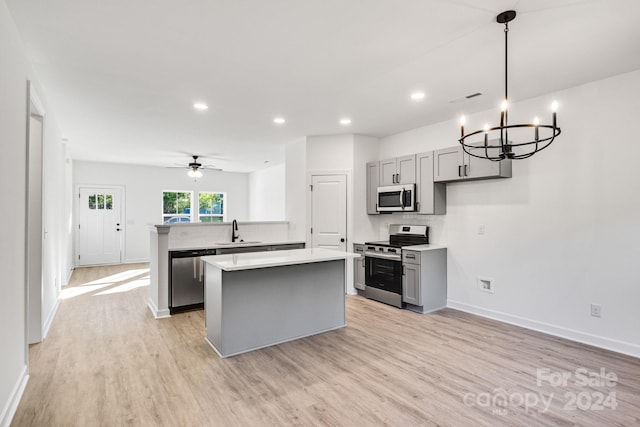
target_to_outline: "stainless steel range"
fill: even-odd
[[[401,308],[405,305],[402,301],[402,279],[403,275],[402,260],[402,247],[414,245],[428,244],[428,226],[416,225],[404,225],[394,224],[389,226],[389,241],[365,242],[365,280],[366,288],[363,296]]]

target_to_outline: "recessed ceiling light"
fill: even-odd
[[[347,125],[351,124],[351,119],[347,118],[341,118],[343,119],[339,119],[341,120],[339,121],[341,125]]]
[[[287,121],[282,117],[277,117],[273,119],[273,122],[277,124],[283,124]]]
[[[417,100],[421,100],[425,97],[425,93],[421,92],[415,92],[410,95],[411,99],[417,101]]]
[[[203,111],[208,109],[208,106],[206,104],[202,103],[195,103],[193,106],[194,108],[198,110]]]

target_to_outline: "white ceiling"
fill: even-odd
[[[64,136],[73,159],[158,165],[189,161],[189,154],[208,155],[207,162],[231,171],[247,172],[283,161],[285,143],[307,135],[350,133],[383,136],[496,106],[503,95],[504,26],[494,22],[497,13],[513,8],[519,15],[510,25],[510,98],[516,101],[640,68],[640,0],[581,1],[577,0],[223,0],[6,0]],[[419,103],[408,99],[413,90],[423,90],[427,97]],[[195,101],[207,102],[209,109],[202,113],[191,108]],[[464,102],[450,103],[476,91],[484,95]],[[278,127],[272,121],[275,116],[285,116],[287,123]],[[345,115],[354,121],[348,128],[337,121]]]

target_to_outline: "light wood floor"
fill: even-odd
[[[186,313],[155,321],[144,302],[149,288],[144,286],[147,264],[134,265],[76,269],[46,341],[30,348],[30,379],[12,426],[116,426],[123,425],[206,426],[323,425],[363,426],[374,425],[408,426],[417,425],[487,426],[508,425],[539,426],[607,425],[640,425],[640,360],[448,309],[424,316],[357,297],[347,297],[347,328],[221,360],[205,342],[203,311]],[[536,386],[536,369],[573,373],[580,366],[597,373],[602,368],[615,373],[619,379],[614,387],[577,387],[574,377],[566,387]],[[617,409],[569,410],[564,408],[571,393],[587,392],[590,399],[598,400],[596,393],[616,392]],[[528,408],[520,400],[537,396],[553,397],[550,409],[543,413],[543,404]],[[483,405],[483,399],[502,393],[511,401],[504,406]],[[100,279],[135,268],[132,278]]]

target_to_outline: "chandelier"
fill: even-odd
[[[500,13],[497,17],[497,22],[505,25],[505,96],[501,106],[500,119],[500,125],[491,127],[486,123],[482,129],[466,134],[464,130],[465,119],[463,115],[460,120],[461,130],[461,137],[459,141],[465,153],[474,157],[496,161],[500,161],[504,159],[525,159],[548,147],[562,131],[557,125],[556,113],[558,106],[557,101],[553,101],[551,106],[552,114],[552,124],[540,124],[539,119],[535,117],[532,123],[508,125],[508,58],[507,53],[509,28],[507,24],[516,17],[516,11],[510,10]],[[509,139],[509,130],[516,134],[515,130],[523,128],[534,128],[524,142],[516,142]],[[475,136],[483,136],[474,141],[468,140],[469,138],[473,140]],[[518,136],[523,133],[518,132]]]

